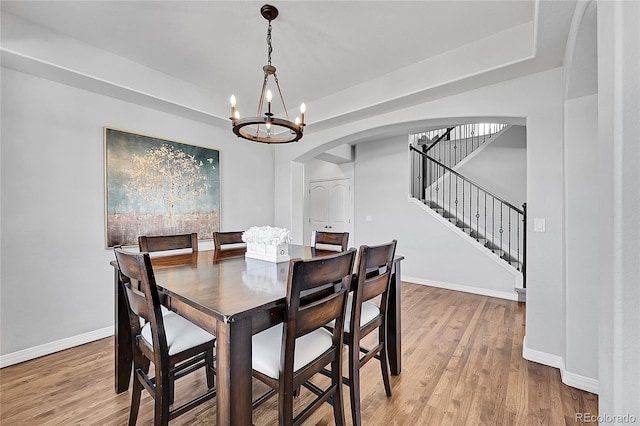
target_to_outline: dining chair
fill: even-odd
[[[154,425],[167,425],[170,420],[215,397],[216,393],[214,381],[214,336],[172,311],[162,312],[160,301],[149,253],[134,253],[125,251],[120,248],[114,248],[120,276],[120,284],[126,297],[132,338],[133,356],[133,386],[129,420],[129,426],[136,425],[143,386],[155,400],[154,417]],[[171,410],[175,380],[204,367],[205,369],[208,389],[198,397]],[[150,362],[154,364],[154,377],[149,377]],[[137,290],[131,283],[134,279],[139,283],[141,290]]]
[[[379,360],[385,389],[387,397],[392,397],[389,374],[390,370],[389,365],[387,345],[387,312],[393,262],[397,241],[393,239],[390,243],[373,246],[362,245],[359,249],[355,275],[352,284],[352,291],[349,295],[344,325],[344,342],[349,348],[349,378],[342,379],[349,386],[352,417],[353,425],[361,426],[360,377],[360,370],[365,363],[374,358]],[[361,339],[378,329],[378,342],[373,348],[369,349],[361,347]],[[330,322],[327,328],[334,331],[339,325],[335,322]],[[324,374],[330,374],[325,369]],[[361,352],[365,355],[360,357]]]
[[[245,244],[242,239],[243,231],[234,231],[230,232],[213,232],[214,250],[221,250],[223,245],[227,245],[234,244],[232,245],[241,244]]]
[[[348,232],[333,232],[315,231],[314,237],[313,246],[320,249],[325,249],[339,251],[343,251],[347,250],[349,234]]]
[[[345,422],[344,415],[342,383],[342,362],[343,326],[348,291],[351,283],[352,270],[356,251],[352,249],[335,255],[310,260],[290,259],[286,298],[286,306],[284,322],[263,331],[253,336],[252,364],[254,377],[273,388],[254,402],[254,409],[276,392],[279,399],[279,425],[298,425],[325,402],[332,403],[335,423],[340,426]],[[301,385],[317,395],[315,400],[294,417],[294,393]],[[330,364],[332,373],[330,385],[323,390],[308,380]],[[330,333],[323,325],[332,320],[339,326]]]
[[[192,233],[190,234],[155,236],[138,236],[138,243],[140,252],[154,252],[171,250],[191,248],[193,252],[198,252],[198,237],[197,233]]]

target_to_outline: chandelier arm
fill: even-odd
[[[268,75],[265,71],[265,73],[261,90],[261,92],[257,113],[258,118],[262,115],[263,105],[264,100],[265,96],[268,79]]]
[[[290,120],[288,113],[282,93],[279,83],[279,81],[276,74],[274,72],[274,77],[276,85],[284,110],[287,120],[291,121]]]

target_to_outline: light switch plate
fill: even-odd
[[[546,223],[545,218],[534,218],[534,232],[546,232]]]

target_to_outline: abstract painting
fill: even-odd
[[[106,229],[107,247],[137,245],[137,237],[144,234],[148,236],[198,233],[199,239],[211,239],[213,231],[219,231],[220,217],[220,174],[219,151],[116,129],[104,127]]]

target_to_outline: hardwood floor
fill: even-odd
[[[562,384],[559,370],[524,360],[521,355],[524,332],[525,304],[407,283],[403,283],[402,340],[403,353],[402,375],[392,378],[393,397],[386,399],[378,362],[367,362],[362,371],[362,403],[363,425],[576,425],[575,413],[597,414],[597,396]],[[113,338],[108,338],[0,370],[0,424],[5,425],[122,425],[127,423],[130,399],[129,393],[115,395],[113,376]],[[215,424],[215,400],[173,420],[172,425]],[[179,379],[176,386],[176,403],[205,388],[204,371]],[[277,400],[273,398],[253,414],[255,425],[272,425],[277,423]],[[305,423],[311,425],[332,425],[332,408],[326,404]],[[152,400],[144,391],[138,425],[152,424],[153,409]],[[255,381],[254,392],[257,397],[266,388]],[[348,392],[345,387],[347,424],[350,424]],[[304,388],[299,401],[311,400]]]

